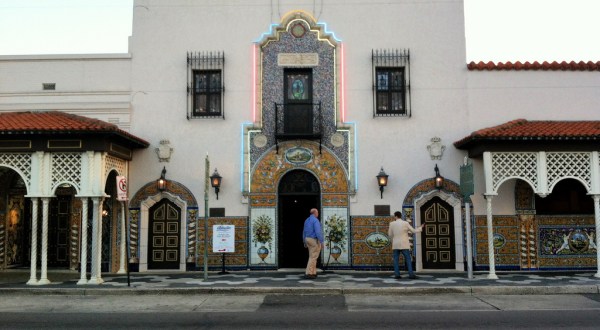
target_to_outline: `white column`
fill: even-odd
[[[103,223],[102,225],[103,217],[102,212],[103,206],[103,202],[104,198],[99,198],[98,208],[95,209],[98,215],[98,237],[97,242],[98,246],[96,252],[97,250],[97,256],[96,260],[97,264],[97,274],[96,281],[98,285],[104,282],[101,277],[101,273],[102,247],[102,231]]]
[[[495,272],[495,259],[493,237],[493,232],[492,209],[492,201],[493,195],[485,195],[486,200],[487,204],[487,230],[488,248],[489,266],[489,270],[488,279],[499,279]]]
[[[81,198],[82,204],[82,208],[81,227],[80,233],[81,237],[80,242],[80,268],[81,274],[80,279],[77,284],[80,285],[88,283],[87,276],[87,263],[88,255],[87,257],[88,235],[88,198]]]
[[[37,285],[37,246],[38,240],[37,236],[38,226],[38,206],[39,198],[31,198],[32,203],[31,230],[31,254],[30,258],[31,262],[30,269],[30,280],[25,284],[30,285]]]
[[[92,200],[93,204],[92,217],[92,233],[91,266],[91,275],[88,284],[99,284],[99,271],[98,267],[100,264],[97,259],[98,257],[98,239],[99,216],[98,212],[99,206],[99,197],[93,197]]]
[[[50,282],[47,277],[48,238],[48,233],[49,211],[49,197],[42,197],[42,206],[42,243],[41,266],[41,274],[40,279],[38,283],[40,285],[49,284]]]
[[[126,253],[126,243],[127,235],[126,231],[125,206],[125,202],[121,200],[120,204],[121,212],[121,223],[120,246],[120,265],[119,269],[117,273],[122,274],[126,273],[125,269]]]
[[[465,205],[466,231],[467,242],[466,240],[467,256],[467,266],[468,278],[471,279],[473,278],[472,251],[472,247],[471,226],[470,203],[466,201]]]
[[[600,240],[599,236],[600,232],[600,195],[597,195],[597,194],[592,196],[594,200],[595,218],[595,225],[596,231],[595,235],[597,255],[597,273],[593,276],[597,277],[600,277]]]

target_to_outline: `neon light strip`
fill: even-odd
[[[328,30],[327,25],[327,24],[323,22],[319,22],[315,24],[318,25],[322,25],[324,28],[324,32],[327,34],[331,35],[337,42],[341,42],[342,40],[336,37],[335,33],[331,31]]]
[[[257,39],[253,42],[257,43],[261,42],[266,36],[270,36],[273,35],[273,28],[279,25],[279,24],[274,23],[270,25],[269,30],[269,31],[264,33]]]
[[[252,74],[252,102],[253,100],[252,109],[252,121],[256,123],[256,94],[257,76],[256,74],[257,66],[258,65],[256,61],[257,46],[255,43],[252,48],[253,52],[252,53],[252,63],[253,67]]]
[[[358,191],[358,180],[359,182],[358,173],[358,156],[359,152],[357,136],[358,127],[357,129],[358,124],[353,122],[352,122],[348,124],[350,124],[354,125],[354,153],[355,157],[354,160],[355,166],[354,170],[355,174],[355,191]]]
[[[240,161],[241,161],[240,172],[240,178],[241,178],[240,182],[241,186],[240,185],[241,192],[244,192],[244,182],[245,184],[244,170],[246,166],[246,162],[244,161],[245,147],[244,132],[245,134],[245,126],[251,126],[252,124],[253,123],[246,122],[241,124],[241,149],[240,147],[241,152],[241,156]],[[249,163],[249,158],[248,160],[248,165]]]
[[[341,59],[340,67],[341,85],[341,96],[340,103],[341,110],[340,108],[341,116],[341,123],[345,122],[345,75],[344,71],[345,67],[345,56],[343,44],[340,43]]]

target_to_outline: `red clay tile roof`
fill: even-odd
[[[509,61],[504,63],[502,62],[495,63],[490,61],[486,63],[482,62],[477,63],[473,62],[468,63],[467,67],[469,71],[483,71],[502,70],[509,71],[514,70],[518,71],[523,70],[531,70],[535,71],[539,70],[546,71],[600,71],[600,61],[596,62],[582,62],[584,61],[576,62],[572,61],[568,63],[564,61],[559,63],[555,61],[551,63],[544,61],[542,64],[536,61],[532,63],[528,62],[522,63],[519,61],[513,63]]]
[[[560,140],[564,141],[569,140],[600,140],[600,121],[530,121],[523,119],[517,119],[498,126],[491,127],[478,130],[472,133],[468,136],[454,143],[455,147],[460,149],[473,142],[480,141],[541,141]]]
[[[145,147],[150,146],[148,142],[120,129],[115,125],[99,120],[58,111],[47,111],[43,112],[14,112],[0,113],[0,135],[17,134],[43,134],[88,133],[107,133],[116,135],[126,139],[141,147]]]

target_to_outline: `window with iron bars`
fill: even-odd
[[[224,94],[224,85],[223,81],[224,69],[224,52],[188,52],[187,56],[188,76],[187,82],[188,102],[187,119],[202,118],[225,118],[223,102]]]
[[[373,50],[372,53],[374,106],[373,113],[373,117],[394,116],[400,116],[411,117],[410,78],[410,59],[409,50],[405,49],[403,50]]]

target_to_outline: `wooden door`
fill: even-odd
[[[167,199],[163,199],[150,208],[149,212],[148,245],[148,269],[178,269],[180,262],[180,232],[181,228],[180,215],[181,209]]]
[[[422,239],[422,263],[424,269],[455,269],[454,223],[453,214],[453,208],[439,197],[435,197],[422,206],[420,211],[422,222],[425,226],[421,235]]]

